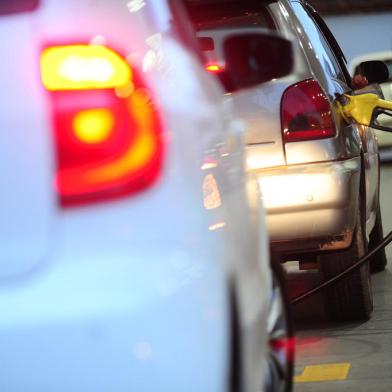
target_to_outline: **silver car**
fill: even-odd
[[[271,243],[274,254],[283,261],[299,260],[300,269],[320,269],[327,279],[353,263],[370,248],[374,248],[383,236],[379,202],[379,155],[374,130],[344,120],[336,99],[342,93],[352,93],[351,80],[343,53],[324,21],[311,6],[302,1],[287,0],[271,1],[220,1],[204,3],[189,1],[188,8],[201,41],[212,40],[208,45],[202,45],[205,54],[206,68],[219,76],[226,87],[227,97],[233,101],[238,115],[247,122],[248,128],[246,135],[247,153],[246,162],[248,170],[256,174],[260,183],[267,212]],[[270,29],[296,42],[294,70],[289,77],[274,79],[267,84],[237,88],[230,83],[232,65],[225,55],[222,45],[223,38],[242,29],[247,32]],[[369,265],[364,266],[327,291],[326,299],[332,317],[341,320],[368,319],[373,307]],[[370,262],[374,270],[384,270],[386,262],[385,252],[381,252]],[[377,87],[369,86],[365,90],[377,92]],[[266,52],[264,61],[268,64],[269,56]]]

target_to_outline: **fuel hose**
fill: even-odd
[[[335,284],[343,279],[356,269],[360,267],[364,264],[378,252],[382,249],[386,247],[392,240],[392,230],[380,243],[380,244],[373,249],[368,253],[362,257],[356,262],[341,272],[337,275],[329,279],[300,295],[296,297],[291,300],[291,305],[295,305],[302,302],[308,298],[325,289]]]

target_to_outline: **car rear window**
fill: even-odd
[[[207,2],[202,0],[186,0],[185,4],[196,31],[223,28],[238,28],[261,27],[275,30],[276,26],[271,15],[268,11],[268,5],[272,1],[242,0],[228,0],[224,1],[220,0],[211,1]]]
[[[0,0],[0,16],[5,15],[13,14],[17,13],[28,12],[34,11],[38,7],[39,3],[39,0]]]
[[[202,59],[207,69],[211,66],[217,68],[218,72],[215,72],[216,77],[220,80],[226,92],[232,92],[232,85],[229,83],[230,77],[224,67],[220,67],[217,63],[225,63],[222,47],[225,31],[235,31],[240,29],[259,28],[271,30],[277,30],[273,17],[269,11],[269,4],[277,2],[276,1],[250,0],[183,0],[183,4],[185,5],[188,15],[192,22],[194,30],[197,32],[199,49],[203,54]]]

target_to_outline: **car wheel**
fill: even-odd
[[[381,213],[380,204],[377,209],[375,225],[369,237],[369,249],[370,251],[376,247],[382,241],[384,236],[383,234],[383,230]],[[387,259],[386,255],[385,248],[383,248],[370,259],[370,270],[373,274],[373,272],[379,272],[384,270],[387,263]]]
[[[373,296],[370,276],[369,263],[365,263],[360,267],[356,269],[348,276],[326,290],[326,300],[329,313],[332,319],[339,321],[351,321],[366,320],[370,318],[373,308]],[[358,210],[356,224],[356,228],[352,244],[349,248],[343,251],[323,254],[319,256],[320,267],[326,280],[332,278],[351,265],[364,255],[367,250],[367,243],[361,218],[359,208]]]
[[[284,271],[282,266],[278,263],[273,263],[272,269],[273,271],[273,285],[271,294],[268,321],[269,346],[267,384],[265,390],[268,392],[288,392],[292,390],[292,383],[294,359],[294,343],[292,323],[289,306],[288,297],[285,284]]]

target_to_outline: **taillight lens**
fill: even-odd
[[[293,142],[327,138],[335,136],[336,132],[330,105],[329,100],[317,81],[310,79],[301,82],[289,87],[283,94],[281,105],[281,118],[283,133],[283,138],[285,142]]]
[[[92,45],[51,46],[44,50],[41,57],[41,72],[43,84],[50,92],[52,105],[57,155],[57,170],[55,182],[60,204],[65,206],[96,201],[125,195],[145,189],[156,179],[161,169],[162,157],[162,139],[159,117],[150,92],[143,83],[137,72],[118,54],[107,47]]]
[[[224,71],[224,67],[218,64],[209,64],[205,66],[205,68],[206,70],[212,73],[217,73],[222,72]]]

